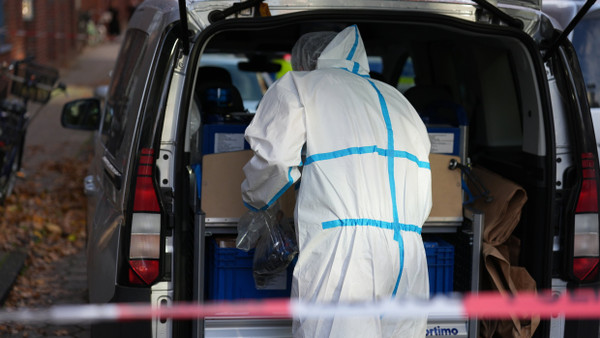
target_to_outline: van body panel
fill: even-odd
[[[302,1],[279,1],[267,1],[271,15],[275,16],[294,12],[331,9],[336,10],[342,9],[347,10],[395,10],[413,12],[432,12],[474,22],[496,22],[498,19],[487,13],[481,14],[480,10],[470,1],[392,1],[388,0],[380,1],[368,1],[360,0],[348,1],[330,0],[310,2]],[[523,25],[523,31],[533,36],[538,34],[542,24],[541,11],[541,1],[534,0],[530,3],[526,1],[516,1],[498,2],[498,7],[510,16],[521,21]],[[188,3],[188,16],[190,27],[196,33],[211,24],[209,14],[215,10],[222,10],[233,5],[234,1],[200,1],[195,3]],[[249,17],[255,15],[251,9],[237,14],[238,18]]]
[[[163,28],[178,18],[178,13],[171,7],[165,7],[163,3],[161,6],[143,6],[140,10],[141,15],[134,16],[130,23],[128,32],[125,38],[126,43],[121,48],[116,67],[129,68],[133,65],[128,60],[141,60],[133,64],[138,67],[136,72],[130,76],[132,86],[127,87],[129,98],[127,105],[121,111],[122,121],[128,123],[121,128],[112,127],[109,121],[112,117],[111,104],[121,105],[121,101],[115,101],[115,94],[120,95],[125,88],[116,82],[124,73],[117,68],[118,74],[114,73],[109,92],[96,147],[96,163],[94,173],[91,178],[99,190],[93,199],[96,203],[93,207],[95,217],[88,227],[88,245],[87,249],[88,265],[93,268],[88,269],[88,285],[91,302],[98,303],[107,302],[113,298],[119,271],[122,267],[121,256],[124,244],[120,241],[127,219],[126,212],[128,201],[131,170],[133,166],[131,158],[137,145],[135,136],[138,132],[138,126],[141,120],[142,105],[146,84],[149,80],[154,59],[151,55],[162,42]],[[139,46],[146,52],[140,56]],[[119,146],[114,145],[115,139],[119,140]]]
[[[579,288],[571,273],[573,217],[582,179],[580,152],[589,153],[589,142],[595,143],[585,91],[575,54],[568,42],[553,55],[544,55],[557,30],[541,9],[541,1],[498,1],[498,8],[524,24],[522,29],[514,27],[470,1],[360,1],[356,0],[266,1],[271,17],[260,17],[255,8],[245,9],[216,21],[214,13],[230,8],[239,1],[186,1],[189,32],[183,34],[177,0],[147,0],[138,7],[127,28],[96,143],[96,152],[88,183],[96,188],[89,198],[88,275],[90,301],[96,303],[143,301],[158,306],[180,301],[202,302],[214,300],[207,285],[211,284],[210,241],[219,236],[235,236],[238,216],[205,218],[202,206],[202,159],[218,149],[206,147],[209,142],[223,142],[232,151],[245,149],[243,129],[252,118],[260,97],[244,100],[239,111],[212,114],[203,98],[205,84],[218,79],[201,75],[200,68],[208,65],[227,68],[230,73],[243,72],[263,94],[280,75],[270,69],[275,61],[281,64],[302,32],[318,29],[338,29],[354,23],[360,27],[373,75],[402,92],[417,109],[421,98],[432,101],[436,94],[442,94],[453,115],[465,114],[460,128],[451,121],[427,126],[449,128],[465,153],[464,166],[486,168],[522,187],[528,196],[513,234],[520,240],[518,264],[527,270],[539,289],[552,288],[553,284]],[[160,220],[159,276],[148,285],[132,285],[128,277],[133,202],[141,150],[152,154],[152,190],[158,201]],[[223,320],[174,321],[157,319],[131,325],[154,337],[186,337],[235,332],[242,336],[290,334],[289,321]],[[434,234],[452,242],[458,256],[472,248],[473,221],[482,217],[461,218],[448,222],[429,222],[423,233]],[[471,260],[460,257],[454,263],[469,272],[455,275],[454,292],[479,291],[480,269],[467,264]],[[593,332],[595,323],[562,322],[550,330],[550,321],[542,321],[535,334],[543,338],[567,328],[576,332]],[[127,323],[97,330],[123,337]],[[475,338],[477,331],[476,320],[457,323]],[[429,112],[418,109],[425,120]],[[425,89],[419,98],[418,89]]]

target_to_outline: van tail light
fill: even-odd
[[[143,148],[140,154],[135,182],[134,200],[130,242],[128,262],[129,268],[128,279],[129,283],[137,285],[150,285],[157,280],[160,274],[161,220],[161,211],[156,191],[154,187],[153,169],[155,164],[153,149]]]
[[[581,159],[582,163],[582,178],[583,178],[575,212],[572,272],[577,279],[582,282],[590,282],[598,280],[600,269],[600,246],[598,212],[598,181],[595,164],[596,159],[593,153],[583,153]]]

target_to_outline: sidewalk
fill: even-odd
[[[60,117],[64,103],[79,98],[92,97],[95,87],[110,83],[110,73],[114,65],[120,46],[120,40],[111,42],[105,42],[96,46],[88,47],[73,61],[68,69],[60,69],[60,81],[67,85],[67,94],[57,93],[49,103],[37,116],[32,122],[28,130],[23,166],[26,172],[38,169],[36,165],[48,159],[58,159],[75,155],[79,152],[78,145],[89,141],[91,133],[87,131],[69,130],[62,128],[60,121]]]
[[[78,98],[91,97],[96,86],[109,84],[110,74],[116,60],[121,41],[117,40],[86,48],[70,65],[68,69],[60,69],[60,80],[67,85],[67,96],[59,93],[43,108],[32,122],[27,132],[23,160],[24,180],[34,181],[47,191],[53,191],[47,187],[60,184],[55,175],[65,175],[42,167],[49,161],[68,161],[74,158],[86,158],[91,148],[91,140],[93,133],[86,131],[68,130],[61,127],[60,116],[64,103]],[[52,262],[50,270],[40,276],[49,284],[43,286],[53,288],[52,299],[43,299],[40,303],[53,304],[74,304],[87,302],[87,285],[85,252],[83,248],[77,252]],[[16,288],[15,281],[27,261],[40,258],[31,256],[31,252],[0,252],[0,305],[3,305],[7,297],[27,297],[27,295],[14,295],[10,292]],[[61,327],[50,325],[38,325],[27,327],[16,325],[10,330],[0,335],[8,334],[12,337],[53,337],[58,336],[89,337],[89,331],[86,326],[77,326]],[[38,107],[31,105],[29,110],[34,110]],[[24,182],[18,180],[17,187]]]

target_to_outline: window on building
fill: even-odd
[[[6,25],[4,7],[4,0],[0,0],[0,53],[4,53],[11,49],[7,36],[8,38],[8,30]]]

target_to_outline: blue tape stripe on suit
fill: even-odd
[[[430,163],[428,162],[419,160],[417,156],[405,151],[384,149],[373,145],[371,146],[352,147],[326,153],[314,154],[306,158],[305,165],[309,165],[315,162],[334,159],[346,156],[355,155],[375,153],[379,155],[398,158],[404,158],[416,163],[418,167],[428,169],[430,169]]]

